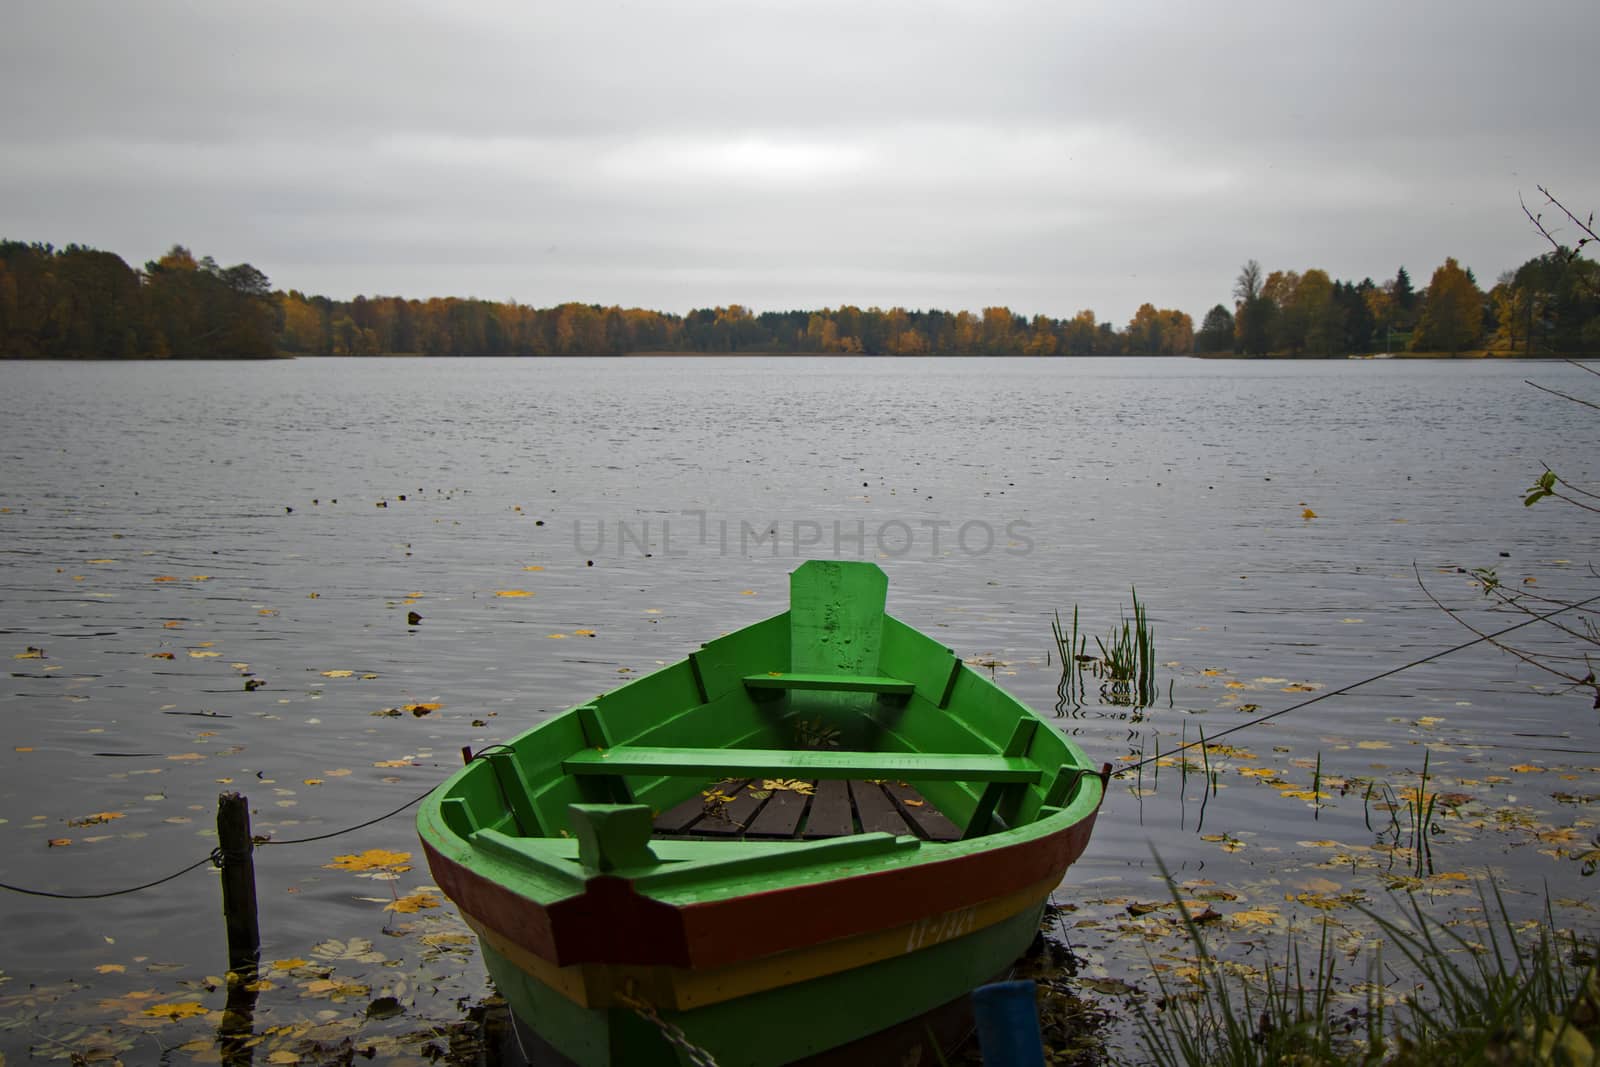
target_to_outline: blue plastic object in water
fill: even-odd
[[[1028,979],[990,984],[977,988],[972,995],[980,1046],[985,1067],[1044,1067],[1044,1057],[1037,1013],[1035,983]]]

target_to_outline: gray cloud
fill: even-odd
[[[13,105],[0,111],[0,237],[94,244],[141,262],[179,240],[224,262],[252,261],[281,286],[345,297],[361,292],[617,302],[674,310],[733,301],[769,308],[875,303],[974,309],[994,303],[1064,317],[1085,306],[1120,324],[1145,300],[1195,314],[1227,298],[1237,264],[1253,256],[1271,268],[1324,267],[1339,278],[1385,277],[1403,262],[1421,282],[1449,254],[1489,279],[1542,250],[1517,205],[1541,183],[1587,207],[1600,200],[1592,108],[1600,80],[1583,54],[1597,23],[1588,2],[1267,4],[852,2],[477,4],[101,3],[11,4],[0,17],[0,84]]]

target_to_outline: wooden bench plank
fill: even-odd
[[[711,785],[708,789],[719,789],[731,799],[719,808],[714,808],[692,827],[691,833],[695,836],[724,837],[738,837],[744,834],[748,826],[767,798],[753,796],[760,783],[755,781],[746,781],[736,784]]]
[[[766,804],[748,826],[746,836],[750,838],[773,839],[794,838],[813,795],[790,790],[775,790]]]
[[[746,675],[743,680],[746,688],[760,690],[800,690],[846,692],[870,692],[894,695],[911,695],[916,687],[913,682],[893,677],[789,672]]]
[[[886,782],[883,789],[895,803],[900,813],[915,830],[920,837],[937,842],[948,842],[961,840],[962,830],[916,790],[903,782]]]
[[[977,781],[1012,784],[1032,784],[1041,781],[1042,769],[1026,757],[970,754],[935,754],[823,750],[741,749],[710,749],[619,745],[605,750],[584,749],[563,760],[563,771],[577,775],[618,775],[722,777],[767,775],[811,779],[887,778],[933,781]]]
[[[705,814],[705,799],[700,790],[681,803],[655,817],[653,827],[657,833],[675,835],[684,833]]]
[[[862,832],[882,831],[898,835],[914,834],[879,783],[860,780],[850,780],[849,786],[860,823]]]
[[[836,779],[817,781],[815,795],[810,806],[802,836],[807,839],[844,836],[855,834],[855,825],[848,787],[845,781]]]

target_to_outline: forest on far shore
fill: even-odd
[[[1200,354],[1317,358],[1382,351],[1489,352],[1510,355],[1578,354],[1600,350],[1600,267],[1558,248],[1506,273],[1485,293],[1470,270],[1447,258],[1424,288],[1415,288],[1404,266],[1384,283],[1335,281],[1323,269],[1266,272],[1252,259],[1235,280],[1233,308],[1219,303],[1206,314],[1198,331],[1188,313],[1144,303],[1121,329],[1085,309],[1066,319],[1016,315],[1004,306],[958,312],[853,307],[757,313],[736,304],[679,314],[572,302],[549,308],[463,298],[356,297],[348,302],[272,289],[267,276],[248,263],[225,268],[178,245],[137,271],[113,252],[0,240],[0,357],[67,359],[162,359],[404,355],[461,356],[621,355],[635,353],[1059,356],[1166,356]]]

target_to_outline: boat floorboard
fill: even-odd
[[[812,840],[872,832],[885,832],[939,842],[960,840],[962,830],[912,787],[903,782],[867,780],[784,781],[780,788],[771,788],[771,779],[740,779],[709,783],[681,804],[659,814],[654,821],[654,836],[718,839],[782,840],[791,839]]]

